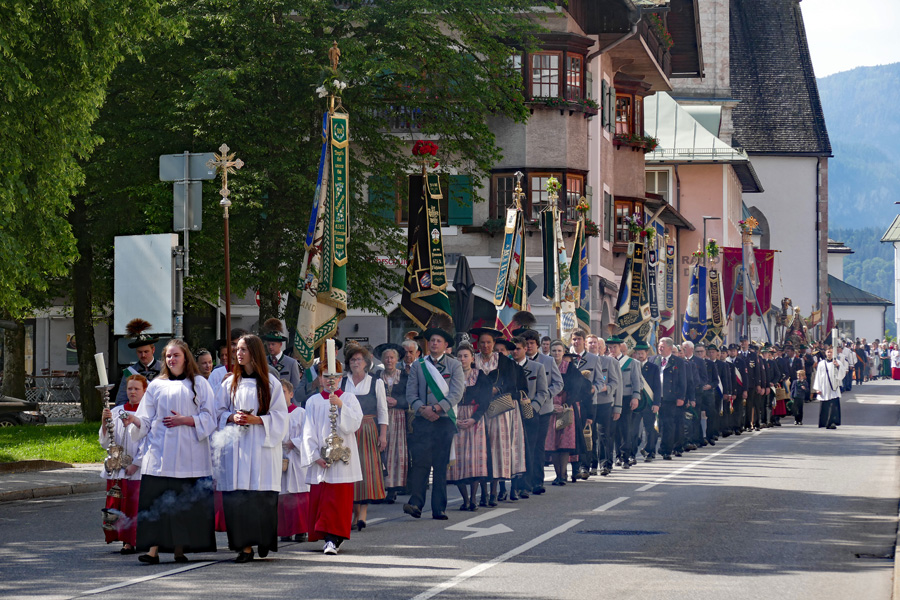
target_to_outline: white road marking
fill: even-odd
[[[503,516],[510,513],[514,512],[519,509],[494,509],[484,514],[471,518],[459,523],[446,527],[445,530],[453,531],[472,532],[471,535],[465,536],[463,539],[482,537],[496,534],[512,532],[511,528],[503,524],[498,524],[485,528],[473,527],[477,524],[490,519]]]
[[[579,523],[583,522],[583,519],[573,519],[556,528],[541,535],[489,561],[480,564],[416,596],[411,600],[427,600],[454,586],[495,566],[509,560],[568,530]]]
[[[376,518],[368,519],[366,522],[367,525],[374,523],[378,523],[377,522],[386,520],[387,519],[382,517],[380,518]]]
[[[687,465],[651,483],[645,485],[635,490],[638,492],[646,491],[697,466],[721,454],[750,439],[750,435],[741,439],[720,450],[701,459]],[[753,433],[758,436],[762,431]]]
[[[882,405],[889,404],[895,404],[895,400],[882,400],[878,402]]]
[[[612,508],[620,503],[625,501],[629,499],[629,497],[620,497],[607,503],[593,510],[592,512],[604,512]]]
[[[85,591],[71,598],[75,598],[102,593],[130,586],[160,578],[208,566],[216,563],[218,561],[201,561],[182,567],[146,576],[125,581],[120,583]]]

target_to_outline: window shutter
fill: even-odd
[[[472,180],[471,176],[465,175],[452,175],[449,177],[448,204],[448,225],[472,225],[473,221],[473,197]]]
[[[372,176],[368,178],[368,201],[373,213],[392,222],[396,222],[396,210],[397,206],[396,199],[390,177],[378,176]]]
[[[612,195],[604,191],[604,211],[605,211],[604,215],[606,240],[611,243],[614,239],[614,205]]]
[[[607,128],[609,120],[608,101],[608,84],[604,78],[601,82],[601,91],[599,101],[601,116],[601,128]]]

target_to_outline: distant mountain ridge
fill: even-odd
[[[900,153],[897,148],[897,141],[900,137],[900,104],[896,100],[900,95],[900,63],[873,67],[862,67],[818,79],[818,86],[834,157],[829,162],[829,226],[850,229],[873,227],[886,229],[900,209],[894,202],[900,200]]]

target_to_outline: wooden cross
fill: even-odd
[[[241,169],[244,164],[241,159],[234,160],[236,153],[229,153],[229,147],[225,144],[219,147],[219,153],[215,154],[215,160],[211,160],[206,163],[208,167],[216,170],[222,177],[222,186],[219,193],[222,197],[220,204],[226,209],[232,204],[228,198],[230,191],[228,188],[228,174],[235,174],[237,169]]]

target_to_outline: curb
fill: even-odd
[[[62,462],[45,460],[26,460],[4,463],[0,463],[0,474],[16,474],[30,472],[56,470],[67,468],[73,468],[72,464]]]
[[[17,490],[0,493],[0,503],[4,502],[69,495],[87,493],[99,491],[104,491],[106,487],[106,481],[92,483],[80,483],[41,487],[31,489]]]

